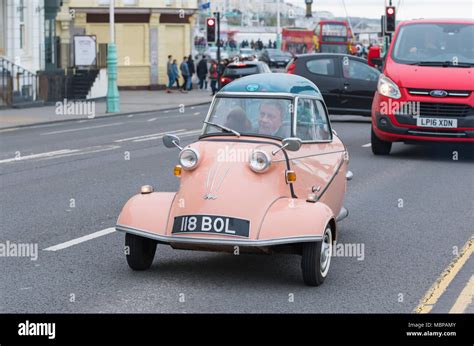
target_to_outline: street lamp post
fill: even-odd
[[[115,0],[110,0],[110,38],[108,46],[107,64],[108,80],[107,103],[107,113],[116,113],[120,112],[120,98],[117,83],[117,74],[118,76],[117,67],[117,49],[115,43],[115,29],[114,4]]]
[[[281,49],[281,27],[280,10],[280,0],[277,0],[277,48],[280,49]]]

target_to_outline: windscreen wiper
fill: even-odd
[[[439,61],[422,61],[418,62],[410,63],[410,65],[423,66],[430,66],[451,67],[455,67],[466,68],[473,67],[474,65],[473,63],[460,62],[446,61],[443,62]]]
[[[226,132],[235,134],[238,137],[242,136],[240,134],[240,133],[234,130],[219,124],[214,123],[206,121],[204,121],[204,123],[218,128]]]

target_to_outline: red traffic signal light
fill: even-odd
[[[395,32],[396,28],[396,8],[393,6],[387,6],[386,9],[386,26],[385,31],[390,33],[391,32]]]
[[[213,18],[208,18],[207,20],[207,24],[210,28],[211,27],[215,26],[215,19]]]
[[[206,19],[207,29],[207,42],[210,43],[216,42],[216,18],[208,18]]]

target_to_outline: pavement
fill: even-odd
[[[90,101],[82,101],[72,102],[66,101],[58,102],[53,105],[24,109],[0,109],[0,128],[10,128],[20,126],[26,126],[34,124],[82,119],[89,119],[93,117],[116,116],[118,113],[107,113],[105,100],[94,100]],[[195,89],[187,93],[182,93],[176,90],[169,94],[162,90],[152,91],[120,91],[120,113],[117,115],[126,114],[131,114],[190,106],[191,105],[210,103],[212,99],[211,90],[201,90]]]
[[[472,312],[472,293],[469,289],[473,271],[471,257],[457,257],[472,251],[463,251],[473,236],[474,214],[474,181],[472,177],[474,151],[468,146],[416,146],[394,144],[392,156],[374,157],[370,149],[370,121],[364,118],[333,118],[333,126],[349,149],[354,179],[349,183],[345,204],[351,215],[340,223],[340,244],[363,245],[363,256],[340,256],[332,258],[330,274],[322,286],[315,288],[304,286],[300,271],[300,257],[291,255],[240,255],[172,250],[169,246],[159,245],[152,268],[144,272],[135,272],[128,268],[124,253],[124,235],[113,230],[122,206],[143,184],[153,184],[158,191],[176,191],[179,184],[172,171],[177,161],[178,150],[165,148],[161,142],[162,133],[173,132],[180,136],[184,146],[196,139],[209,106],[186,106],[183,113],[176,109],[119,117],[105,117],[31,126],[0,131],[0,243],[37,244],[37,259],[17,256],[0,257],[0,297],[0,313],[63,313],[139,313],[180,313],[203,312],[254,313],[410,313],[429,302],[431,312],[449,312],[455,307],[464,312]]]

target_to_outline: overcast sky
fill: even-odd
[[[474,0],[392,0],[392,5],[399,7],[397,14],[397,19],[430,18],[474,18]],[[345,0],[346,7],[348,15],[355,17],[378,18],[384,13],[384,9],[386,2],[388,5],[388,0]],[[313,11],[330,11],[336,16],[346,16],[343,4],[343,0],[313,0]],[[283,0],[285,1],[305,8],[304,0]]]

